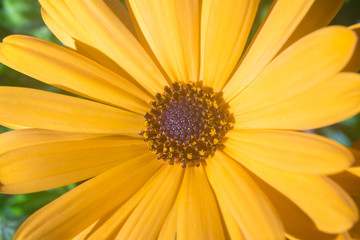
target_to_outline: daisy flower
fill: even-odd
[[[46,83],[66,90],[78,96],[69,96],[33,89],[17,87],[0,87],[0,124],[16,129],[0,135],[0,191],[9,195],[46,190],[89,179],[38,211],[25,221],[16,233],[15,239],[273,239],[329,239],[344,237],[358,219],[358,210],[353,200],[329,175],[342,172],[355,161],[350,150],[332,140],[303,131],[330,125],[357,114],[360,110],[360,76],[354,72],[360,69],[358,37],[360,27],[327,26],[344,2],[337,0],[278,0],[274,2],[266,18],[249,46],[244,49],[259,4],[259,0],[127,0],[127,10],[118,0],[40,0],[44,22],[66,47],[59,46],[33,37],[15,35],[6,37],[0,45],[0,60],[3,64]]]

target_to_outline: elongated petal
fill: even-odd
[[[4,39],[1,45],[1,52],[8,61],[12,62],[15,66],[19,66],[19,70],[26,74],[36,76],[38,80],[85,96],[89,96],[94,99],[144,114],[148,108],[148,104],[151,98],[144,92],[122,77],[117,75],[98,64],[70,50],[42,40],[30,37],[18,35],[14,35]]]
[[[82,184],[41,209],[25,221],[16,233],[15,239],[19,240],[26,239],[68,239],[74,237],[97,220],[111,211],[111,210],[120,205],[136,192],[149,178],[159,167],[161,163],[155,160],[150,160],[149,156],[144,156],[126,162]]]
[[[129,0],[128,4],[131,9],[142,32],[153,52],[172,81],[197,81],[199,68],[199,43],[200,5],[200,1],[196,0],[177,0],[173,1],[163,0],[151,0],[147,1]]]
[[[67,47],[72,49],[78,53],[91,59],[125,78],[135,82],[119,65],[106,55],[103,49],[103,44],[92,37],[88,30],[82,26],[82,25],[68,7],[63,0],[51,3],[58,5],[58,8],[61,8],[61,12],[54,11],[54,8],[49,1],[44,1],[44,5],[41,10],[43,20],[48,27],[61,42]],[[132,25],[129,14],[118,0],[107,0],[106,3],[120,19],[124,18],[123,22],[128,29],[130,30],[134,28]],[[68,19],[72,19],[73,22],[77,22],[76,26],[77,26],[76,32],[81,33],[74,35],[65,30],[67,26],[63,23],[68,21]],[[50,10],[50,13],[46,12]],[[66,20],[62,19],[66,17]],[[131,24],[125,24],[130,22]],[[85,35],[87,39],[84,39]]]
[[[151,59],[135,37],[127,28],[104,1],[90,0],[72,0],[66,2],[69,7],[77,18],[87,29],[96,40],[102,44],[104,52],[112,59],[116,62],[136,80],[142,86],[154,95],[158,92],[162,92],[163,88],[167,83],[153,61]]]
[[[42,144],[54,142],[66,141],[71,140],[81,140],[99,137],[103,135],[96,134],[74,133],[69,132],[53,131],[42,129],[27,128],[29,129],[21,129],[7,132],[0,134],[0,155],[7,152],[25,147]]]
[[[27,127],[19,125],[13,124],[2,122],[1,121],[1,125],[11,129],[26,129],[30,127]]]
[[[316,30],[326,26],[330,23],[339,11],[343,4],[345,0],[314,0],[310,8],[306,14],[283,46],[279,52],[280,52],[288,47],[299,39]]]
[[[184,170],[181,168],[168,165],[165,172],[166,176],[160,186],[152,188],[144,197],[129,217],[117,236],[120,239],[156,239],[156,238],[160,231],[163,223],[168,215],[173,204],[179,188]]]
[[[201,68],[202,75],[200,78],[206,86],[211,86],[217,92],[221,90],[237,63],[242,53],[256,13],[259,2],[258,0],[253,1],[243,0],[204,0],[202,2],[201,25]]]
[[[72,13],[67,5],[64,0],[50,0],[52,1],[44,0],[38,0],[42,7],[53,20],[60,25],[67,35],[71,36],[73,39],[77,39],[80,41],[89,45],[94,45],[96,42],[91,36],[88,31],[76,18]]]
[[[176,238],[177,228],[177,200],[173,205],[173,206],[168,215],[162,227],[158,237],[159,240],[163,240],[174,239]]]
[[[181,186],[178,198],[177,225],[177,239],[181,240],[214,239],[223,239],[225,238],[219,212],[215,198],[207,179],[205,171],[202,167],[190,167],[186,168],[183,182]]]
[[[350,30],[344,27],[337,26],[333,26],[322,29],[311,34],[298,41],[285,51],[283,52],[266,67],[252,83],[229,103],[235,115],[248,112],[284,101],[308,90],[338,73],[345,66],[352,56],[357,40],[356,35]]]
[[[335,234],[344,232],[351,228],[358,219],[358,213],[355,204],[347,193],[332,181],[326,177],[320,176],[305,175],[286,172],[267,167],[245,156],[240,152],[233,149],[227,152],[229,155],[242,164],[264,181],[277,190],[292,201],[303,211],[310,217],[318,229],[323,232]]]
[[[360,23],[359,23],[349,27],[349,29],[353,30],[356,34],[358,38],[358,42],[357,43],[356,48],[353,55],[351,59],[345,68],[344,71],[349,71],[358,72],[360,69]]]
[[[233,211],[230,210],[222,196],[217,196],[218,203],[221,210],[222,216],[224,220],[227,232],[230,238],[230,239],[245,240],[246,240],[246,238],[243,233],[240,226],[237,222],[234,216]]]
[[[331,16],[337,11],[337,7],[323,7],[326,6],[334,6],[333,0],[331,0],[332,4],[328,4],[330,0],[301,0],[295,1],[279,0],[274,2],[269,14],[257,34],[253,41],[249,46],[248,50],[232,78],[224,89],[224,100],[230,100],[243,90],[246,86],[250,84],[265,67],[278,53],[283,46],[293,34],[299,26],[303,27],[302,21],[306,22],[311,21],[308,23],[309,31],[314,28],[327,25],[328,16],[322,18],[316,16],[314,19],[313,15],[317,15],[322,16],[318,12],[328,9],[328,11],[323,13]],[[317,14],[306,15],[310,12]],[[305,30],[303,34],[307,34]]]
[[[286,232],[286,236],[290,239],[312,239],[331,240],[335,240],[336,236],[337,235],[324,233],[318,230],[312,220],[297,206],[291,200],[269,185],[257,177],[252,175],[258,186],[264,191],[271,201],[275,208],[284,226]],[[299,189],[299,193],[301,194],[301,189]]]
[[[58,40],[64,44],[64,46],[68,47],[72,49],[76,49],[75,40],[75,39],[70,36],[64,29],[63,26],[62,26],[55,21],[44,9],[45,8],[41,8],[41,15],[43,20],[46,25],[50,30],[56,37]]]
[[[92,234],[88,236],[87,240],[110,239],[115,239],[117,235],[128,218],[132,213],[139,203],[144,197],[151,189],[160,187],[163,181],[168,174],[168,172],[165,166],[162,166],[134,195],[118,208],[113,212],[109,215],[106,215],[99,219],[99,224],[93,228]]]
[[[206,170],[209,180],[214,191],[228,209],[230,209],[235,220],[240,227],[246,239],[282,239],[284,235],[281,223],[271,207],[269,202],[260,190],[241,166],[223,153],[219,152],[212,159],[208,160]]]
[[[360,75],[353,73],[339,73],[327,81],[305,92],[285,101],[250,112],[239,115],[235,117],[235,128],[241,129],[245,128],[280,129],[296,129],[300,130],[317,128],[329,125],[346,119],[356,114],[360,111]]]
[[[341,187],[347,191],[355,202],[357,206],[358,210],[360,207],[360,182],[359,167],[354,167],[356,168],[350,168],[346,171],[342,172],[342,173],[331,176],[331,179],[338,183]],[[349,231],[354,238],[359,239],[360,237],[360,222],[358,221],[353,227],[353,228]]]
[[[272,168],[290,172],[310,174],[327,174],[336,173],[344,170],[352,164],[354,158],[350,151],[345,147],[329,139],[317,135],[290,131],[270,130],[233,130],[226,135],[228,138],[226,142],[224,152],[228,148],[235,149],[252,159]]]
[[[139,133],[143,124],[142,117],[139,115],[91,101],[54,93],[34,89],[14,87],[0,87],[0,122],[11,123],[30,127],[61,131],[92,133],[133,134]]]
[[[103,139],[73,140],[61,141],[60,139],[56,142],[38,144],[13,150],[0,155],[0,192],[8,194],[15,194],[41,191],[66,185],[92,177],[113,167],[124,161],[149,153],[146,145],[141,139],[136,140],[124,137],[117,139]]]
[[[95,222],[82,231],[82,232],[71,239],[72,240],[86,240],[88,237],[89,233],[93,232],[92,231],[92,230],[97,223],[97,221]]]

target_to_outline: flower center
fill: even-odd
[[[172,165],[175,163],[179,164],[183,167],[190,166],[198,166],[217,150],[216,149],[222,144],[221,140],[228,130],[230,126],[230,116],[226,105],[222,97],[218,94],[213,93],[212,88],[204,88],[193,83],[176,83],[172,83],[172,87],[164,87],[164,93],[155,95],[157,100],[151,103],[152,107],[150,111],[145,114],[145,123],[146,129],[140,133],[149,144],[149,149],[157,155],[157,158],[167,161]]]

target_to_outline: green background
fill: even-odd
[[[0,40],[8,35],[15,34],[23,34],[33,36],[60,44],[43,23],[40,13],[40,6],[38,2],[34,0],[0,0]],[[8,195],[0,194],[0,240],[12,239],[14,232],[25,219],[35,211],[49,202],[76,186],[75,184],[47,191],[21,195]],[[328,127],[314,130],[317,133],[326,136],[350,147],[354,141],[360,138],[360,114],[343,122]],[[33,79],[0,64],[0,85],[7,86],[19,86],[35,88],[63,93],[63,91]],[[357,23],[360,19],[360,0],[346,0],[344,5],[339,13],[331,24],[350,25]],[[251,35],[255,33],[261,21],[265,15],[272,1],[270,0],[262,0],[260,6]],[[0,133],[10,130],[0,126]]]

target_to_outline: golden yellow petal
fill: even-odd
[[[352,240],[352,239],[356,240],[357,239],[353,238],[352,237],[348,232],[344,232],[344,233],[338,235],[335,239],[336,240]]]
[[[258,7],[259,1],[255,0],[251,1],[245,0],[202,0],[201,25],[201,73],[200,80],[203,80],[205,86],[211,86],[217,92],[221,91],[238,61],[242,53]]]
[[[1,121],[1,125],[2,125],[8,128],[13,129],[26,129],[30,127],[28,127],[22,126],[8,123],[2,122]]]
[[[148,110],[148,103],[151,99],[151,97],[128,81],[89,59],[82,56],[70,50],[36,38],[18,35],[14,35],[5,38],[1,46],[1,54],[21,72],[35,77],[39,80],[57,87],[65,89],[75,93],[98,100],[143,114]]]
[[[299,39],[316,30],[326,26],[331,22],[338,12],[342,6],[345,0],[316,0],[312,1],[312,5],[296,28],[286,42],[282,47],[282,48],[279,52],[284,50]]]
[[[81,140],[99,137],[101,137],[104,135],[96,134],[76,133],[56,131],[47,130],[43,129],[28,128],[26,129],[21,129],[7,132],[0,134],[0,155],[7,152],[25,147],[42,144],[54,142],[66,141],[71,140]]]
[[[70,136],[68,140],[59,138],[57,142],[40,143],[34,143],[34,145],[15,149],[1,154],[0,157],[0,192],[8,194],[16,194],[33,192],[46,190],[66,185],[93,177],[123,162],[131,160],[136,157],[146,154],[150,154],[146,144],[140,139],[135,140],[128,137],[89,139],[76,139],[74,135],[72,140]]]
[[[97,42],[86,29],[82,25],[68,7],[63,0],[59,2],[52,2],[55,4],[59,4],[59,8],[61,8],[61,12],[54,11],[53,7],[47,0],[42,8],[42,16],[45,23],[55,35],[64,45],[89,58],[118,74],[126,78],[135,82],[122,68],[107,56],[104,52],[102,43]],[[132,33],[135,35],[133,26],[129,14],[121,3],[117,0],[107,0],[106,3]],[[65,31],[66,27],[63,22],[67,22],[70,18],[73,22],[77,22],[75,32],[73,35],[69,34],[73,31]],[[46,10],[50,8],[50,15],[44,8],[45,5]]]
[[[312,134],[291,131],[271,130],[232,130],[226,135],[227,139],[224,150],[226,153],[228,148],[233,149],[254,160],[269,167],[289,172],[309,174],[330,174],[342,171],[349,167],[353,163],[354,158],[350,151],[345,147],[338,143],[327,138]]]
[[[354,53],[351,59],[347,65],[344,69],[344,71],[349,71],[358,72],[360,69],[360,23],[348,27],[356,33],[358,40]]]
[[[118,239],[156,239],[166,218],[170,211],[178,192],[184,170],[178,166],[174,167],[170,165],[166,165],[163,173],[164,177],[161,181],[161,185],[152,187],[149,191],[139,203],[124,224],[117,236]]]
[[[360,173],[359,168],[360,167],[356,166],[352,168],[350,168],[346,171],[335,175],[332,175],[331,178],[332,179],[338,183],[341,187],[347,191],[350,195],[356,204],[358,209],[360,208]],[[360,239],[360,222],[358,221],[349,232],[350,232],[351,236],[357,239]]]
[[[333,124],[348,118],[356,114],[360,111],[360,75],[353,73],[339,73],[330,79],[303,93],[286,100],[280,103],[250,112],[235,116],[235,128],[240,129],[248,128],[255,129],[296,129],[300,130],[317,128]]]
[[[128,0],[128,5],[134,15],[139,26],[152,51],[172,81],[197,81],[199,73],[199,47],[200,37],[199,33],[200,11],[200,1],[196,0],[178,0],[174,1],[162,0],[152,0],[146,1]]]
[[[318,239],[325,240],[334,240],[337,236],[333,234],[329,234],[319,231],[316,227],[312,220],[293,202],[288,198],[279,192],[257,177],[255,175],[251,174],[257,185],[261,188],[271,201],[275,208],[284,226],[286,233],[286,237],[292,240]],[[299,189],[299,194],[301,194],[301,189]]]
[[[94,223],[89,226],[79,234],[70,240],[87,240],[88,238],[89,233],[91,233],[93,229],[96,225],[98,221],[95,221]]]
[[[161,229],[158,238],[160,240],[176,239],[177,229],[177,201],[175,201]]]
[[[234,114],[237,115],[276,104],[280,102],[285,101],[310,89],[318,84],[327,80],[342,70],[352,56],[357,41],[356,36],[352,31],[344,27],[338,26],[324,28],[306,36],[294,44],[283,52],[270,63],[258,76],[253,82],[229,103]]]
[[[162,92],[164,87],[167,83],[158,68],[135,37],[118,17],[104,1],[90,0],[73,0],[65,2],[76,16],[78,20],[84,25],[96,41],[102,44],[102,51],[114,61],[118,64],[138,82],[142,86],[154,95],[158,92]]]
[[[206,171],[212,187],[217,197],[222,199],[218,202],[226,208],[230,210],[236,222],[241,229],[245,239],[282,239],[284,236],[282,225],[272,208],[269,202],[261,191],[242,167],[222,152],[217,152],[213,158],[207,161]]]
[[[231,79],[224,89],[224,98],[227,102],[234,97],[253,81],[269,62],[275,57],[278,52],[298,26],[316,0],[299,0],[295,1],[283,0],[276,0],[273,4],[265,21],[250,45],[247,51]]]
[[[87,240],[110,239],[115,239],[118,233],[122,227],[129,216],[137,206],[144,197],[151,189],[159,187],[166,176],[167,175],[163,173],[167,170],[163,165],[133,196],[109,215],[105,215],[99,220],[100,222],[93,230],[91,234]]]
[[[43,20],[46,25],[50,30],[56,37],[59,41],[63,43],[66,47],[68,47],[72,49],[76,49],[75,40],[64,30],[62,26],[55,21],[45,10],[44,8],[41,8],[41,15]]]
[[[319,230],[328,233],[335,234],[344,232],[350,229],[358,219],[358,212],[355,204],[348,194],[336,184],[328,178],[321,176],[306,175],[287,172],[282,171],[267,167],[245,156],[241,153],[235,150],[227,151],[229,155],[242,164],[264,181],[284,195],[292,201],[311,218],[314,223]]]
[[[75,39],[77,39],[84,43],[89,45],[94,46],[96,42],[91,36],[88,31],[76,18],[69,8],[64,0],[39,0],[40,5],[53,20],[55,22],[65,31],[65,33]]]
[[[124,202],[136,192],[153,174],[160,167],[161,163],[153,159],[149,159],[149,156],[144,156],[126,162],[82,184],[41,209],[34,214],[23,223],[16,233],[15,239],[19,240],[26,239],[68,239],[76,236],[95,221],[104,216]]]
[[[217,199],[224,221],[224,229],[226,226],[226,230],[228,235],[230,239],[242,240],[246,240],[246,238],[244,234],[236,220],[233,214],[233,213],[227,205],[224,199],[221,195],[217,195]]]
[[[224,232],[219,212],[214,194],[208,181],[204,170],[202,166],[198,167],[186,167],[183,182],[180,189],[178,197],[177,222],[177,239],[182,240],[216,239],[217,240],[225,239]]]
[[[143,117],[139,115],[91,101],[54,93],[34,89],[15,87],[0,87],[0,123],[2,122],[35,128],[40,128],[59,131],[91,133],[126,134],[135,134],[141,131],[143,124]]]

